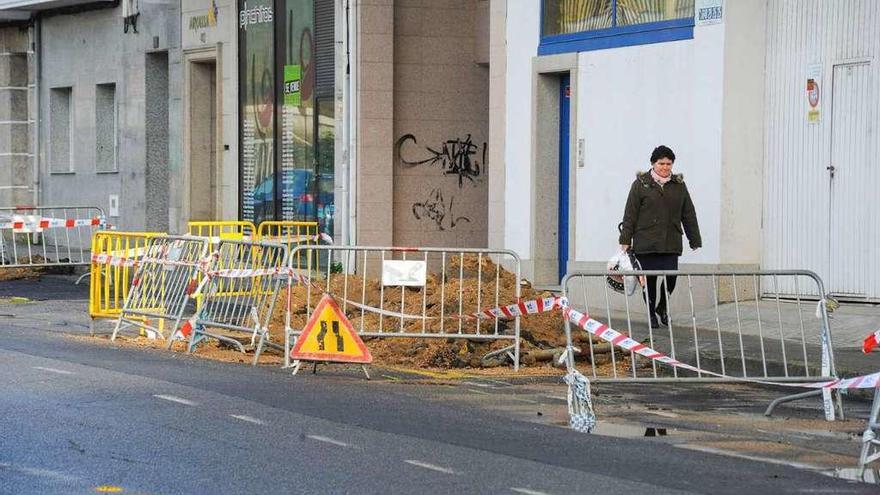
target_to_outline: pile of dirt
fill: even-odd
[[[65,258],[57,261],[59,266],[22,266],[10,267],[0,263],[0,281],[7,281],[39,278],[45,274],[69,275],[75,273],[75,268],[64,263],[69,263],[69,259]],[[15,263],[18,265],[44,265],[48,262],[46,258],[37,254],[30,256],[20,256]]]
[[[38,278],[43,274],[43,270],[39,268],[11,267],[5,267],[0,264],[0,281],[7,281],[27,279],[34,279]]]
[[[212,339],[199,345],[193,355],[202,358],[217,361],[233,363],[251,363],[253,359],[253,354],[245,354],[227,345]],[[111,342],[109,336],[83,337],[70,337],[77,339],[113,344],[123,347],[136,348],[146,348],[160,350],[165,350],[165,339],[151,339],[144,336],[127,334],[120,334],[115,341]],[[264,353],[260,358],[260,364],[273,365],[279,365],[283,363],[283,359],[280,355]],[[172,343],[171,350],[181,353],[185,353],[187,349],[187,342],[177,341]]]
[[[269,326],[272,341],[284,342],[285,309],[289,302],[291,313],[290,328],[299,329],[304,327],[308,318],[307,310],[313,310],[325,291],[332,295],[358,332],[379,332],[413,334],[425,333],[514,335],[514,320],[484,320],[461,318],[479,311],[518,302],[516,288],[520,288],[520,301],[553,296],[548,292],[538,291],[485,256],[467,254],[448,258],[444,273],[429,273],[425,287],[382,287],[380,279],[355,275],[335,274],[315,282],[313,286],[294,286],[288,296],[286,287],[281,290]],[[481,359],[487,354],[511,345],[512,340],[489,340],[450,338],[364,338],[377,363],[427,368],[463,368],[496,367],[511,363],[504,353],[488,359]],[[564,319],[561,310],[521,317],[520,326],[522,363],[527,366],[550,366],[566,346]],[[574,345],[588,345],[589,336],[583,332],[574,332]],[[381,314],[364,307],[377,308],[392,314]]]
[[[46,273],[46,268],[37,266],[27,266],[9,267],[0,265],[0,281],[7,281],[27,279],[34,279],[39,278],[42,274]],[[39,255],[34,255],[29,257],[25,255],[12,262],[18,265],[37,265],[45,262],[45,258]]]

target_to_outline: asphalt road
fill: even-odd
[[[279,370],[213,362],[178,354],[115,347],[68,339],[58,328],[33,329],[0,320],[0,493],[94,493],[119,487],[126,493],[649,493],[876,493],[876,487],[849,483],[807,471],[681,449],[666,443],[578,434],[567,429],[522,421],[458,403],[424,400],[424,391],[409,393],[405,384],[391,391],[354,375],[306,374],[294,378]]]

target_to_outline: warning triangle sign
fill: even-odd
[[[350,322],[333,298],[326,293],[319,302],[290,353],[292,359],[301,360],[355,363],[372,363],[372,357],[369,351],[354,329]]]

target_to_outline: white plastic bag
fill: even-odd
[[[622,294],[629,296],[633,295],[640,286],[639,279],[641,277],[616,275],[610,275],[606,277],[606,282],[611,289]],[[623,271],[623,272],[642,269],[635,257],[631,252],[619,251],[610,258],[607,264],[608,271]]]

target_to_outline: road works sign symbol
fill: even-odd
[[[325,294],[320,301],[309,319],[291,351],[290,358],[297,360],[324,361],[356,363],[372,363],[372,358],[371,354],[353,328],[350,322],[330,295]]]

